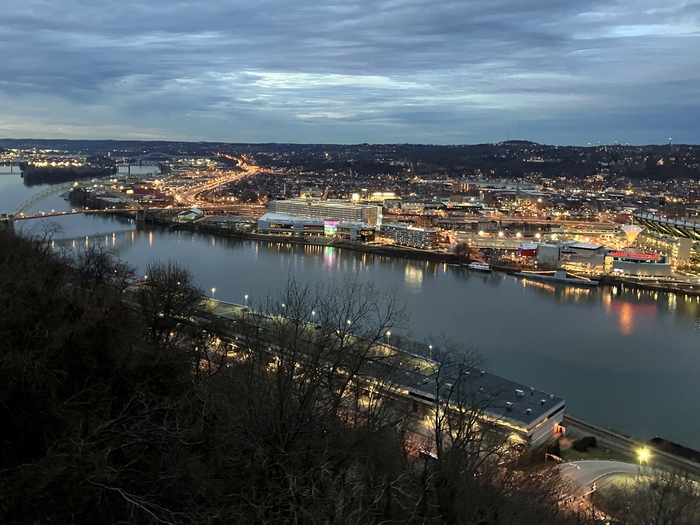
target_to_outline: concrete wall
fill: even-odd
[[[538,256],[537,260],[539,265],[545,265],[554,268],[559,268],[560,266],[562,256],[561,252],[563,248],[559,245],[547,244],[542,243],[538,249]]]
[[[671,266],[667,263],[648,263],[619,261],[613,261],[612,270],[622,270],[625,275],[642,276],[649,276],[668,277],[671,273]]]
[[[530,436],[530,449],[535,449],[543,445],[551,438],[555,435],[555,431],[558,425],[562,423],[564,414],[564,410],[561,410],[560,412],[552,416],[543,424],[535,429]]]

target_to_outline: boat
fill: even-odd
[[[472,262],[466,267],[470,270],[485,272],[492,272],[492,270],[490,266],[486,263],[480,262]]]
[[[531,272],[527,271],[521,272],[517,272],[513,275],[520,277],[533,280],[555,282],[580,286],[597,286],[599,281],[590,279],[585,277],[570,277],[565,270],[557,270],[553,272]]]

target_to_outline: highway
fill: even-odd
[[[175,201],[180,205],[193,206],[197,206],[196,196],[202,192],[211,190],[223,185],[239,180],[246,177],[254,175],[260,172],[259,167],[253,164],[249,164],[242,159],[239,162],[239,167],[244,171],[234,172],[224,172],[218,177],[208,182],[189,188],[187,190],[175,193]]]

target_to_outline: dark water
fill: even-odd
[[[430,344],[443,334],[478,349],[487,361],[487,368],[506,377],[566,397],[568,412],[645,440],[657,435],[700,449],[700,397],[696,388],[700,374],[700,300],[680,295],[644,292],[608,287],[584,290],[542,283],[529,284],[505,274],[480,275],[447,265],[383,257],[332,248],[221,239],[212,236],[155,229],[137,231],[132,222],[110,217],[81,215],[56,219],[64,228],[62,237],[71,249],[84,245],[87,239],[112,246],[122,258],[142,271],[151,260],[174,260],[189,267],[200,285],[210,294],[215,287],[215,298],[243,304],[246,293],[253,299],[280,288],[290,274],[300,281],[332,280],[351,273],[398,289],[409,307],[413,336]],[[17,176],[0,176],[0,213],[12,209],[21,200],[41,189],[26,190]],[[58,195],[39,205],[36,210],[65,209],[69,206]],[[19,223],[26,232],[32,222],[41,224],[42,220]]]

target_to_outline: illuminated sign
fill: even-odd
[[[660,259],[662,255],[656,254],[628,254],[624,252],[613,251],[608,253],[609,256],[616,257],[622,257],[634,259]]]
[[[325,220],[324,223],[324,234],[327,236],[335,236],[337,231],[337,229],[338,221],[333,221]]]

